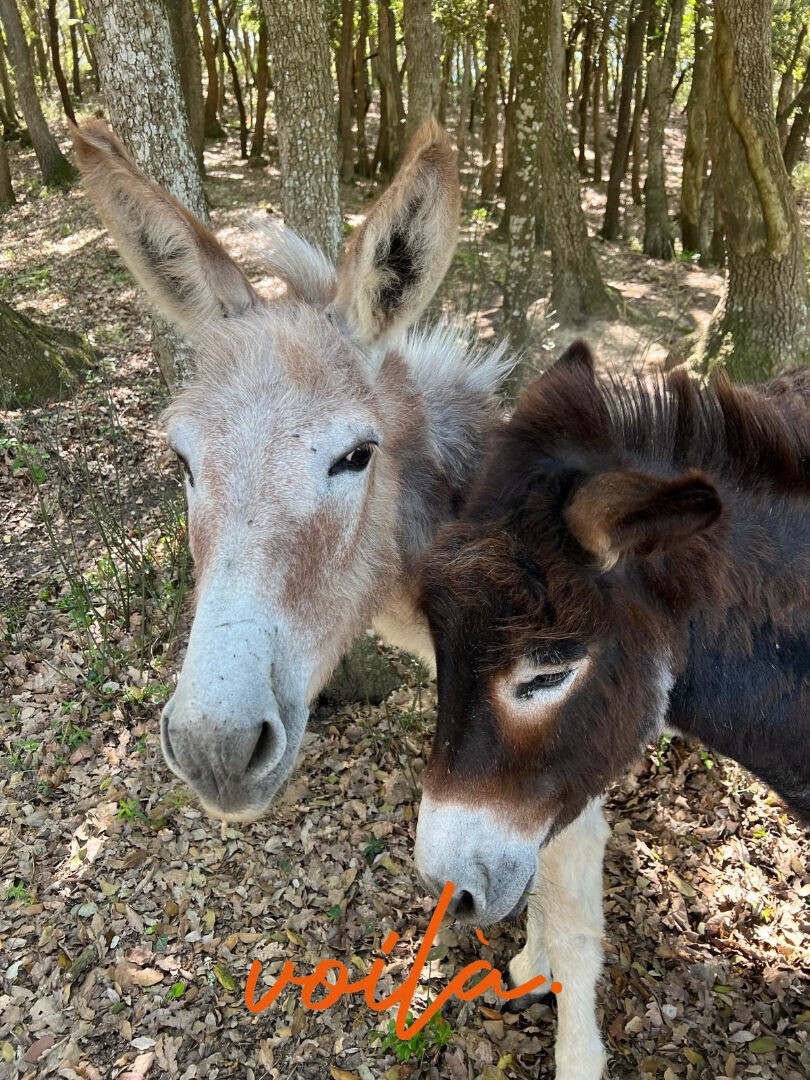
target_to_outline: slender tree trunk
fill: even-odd
[[[22,405],[42,404],[62,398],[74,387],[82,372],[94,359],[93,351],[82,337],[74,333],[37,323],[0,301],[0,407],[18,407]]]
[[[9,162],[5,140],[2,131],[0,131],[0,208],[6,208],[14,204],[15,198],[12,186]]]
[[[703,346],[703,364],[723,362],[732,376],[742,381],[760,381],[789,366],[810,362],[810,305],[800,223],[788,175],[781,153],[772,102],[773,81],[770,50],[771,0],[715,0],[715,56],[718,111],[717,197],[726,227],[728,271],[722,299],[714,313]]]
[[[453,58],[456,45],[447,37],[444,42],[444,48],[441,63],[441,74],[438,92],[438,102],[436,111],[438,122],[444,127],[446,126],[449,89]]]
[[[495,199],[497,187],[497,160],[499,85],[499,70],[501,39],[501,29],[500,6],[497,0],[489,8],[486,15],[485,69],[483,91],[483,110],[482,149],[483,167],[482,171],[480,201],[483,206],[491,205]]]
[[[336,55],[336,64],[339,110],[339,137],[340,179],[345,183],[351,182],[354,175],[354,142],[352,132],[352,122],[354,107],[354,92],[353,81],[354,67],[353,54],[354,0],[342,0],[341,9],[340,39]]]
[[[356,125],[356,162],[355,167],[357,175],[365,179],[372,175],[372,168],[369,156],[366,128],[366,119],[372,96],[369,82],[367,56],[369,32],[369,0],[359,0],[358,35],[354,53],[353,78]]]
[[[219,100],[219,78],[218,74],[216,49],[211,29],[210,11],[207,0],[199,0],[199,17],[203,40],[203,53],[205,61],[207,76],[207,88],[204,106],[204,137],[214,139],[220,139],[225,137],[225,132],[219,120],[218,114]]]
[[[51,86],[50,73],[44,44],[48,38],[45,19],[41,11],[37,0],[21,0],[28,13],[29,22],[33,35],[30,46],[36,60],[42,85],[47,94],[51,93]]]
[[[205,122],[200,51],[192,0],[162,0],[166,6],[179,73],[191,138],[200,169],[204,171],[204,152]]]
[[[588,172],[586,153],[588,118],[588,108],[590,95],[592,64],[593,36],[593,20],[589,18],[586,23],[582,52],[581,76],[582,90],[579,100],[578,111],[579,116],[578,133],[578,168],[581,175],[585,176]]]
[[[54,72],[64,111],[67,118],[75,123],[75,116],[67,83],[61,61],[59,42],[59,27],[56,10],[56,0],[48,0],[47,16],[49,43]]]
[[[708,142],[708,104],[711,79],[711,64],[712,50],[705,23],[707,13],[705,0],[698,0],[695,10],[694,43],[694,62],[691,87],[687,105],[687,127],[684,151],[680,208],[680,220],[682,245],[684,252],[701,252],[701,208]]]
[[[427,118],[435,112],[438,102],[438,87],[437,36],[432,18],[432,0],[406,0],[403,6],[403,25],[407,63],[408,99],[406,126],[406,140],[410,141],[415,132]]]
[[[458,150],[460,154],[464,152],[470,124],[472,68],[471,63],[471,42],[465,37],[461,44],[461,57],[462,67],[459,106],[459,115],[456,136]]]
[[[641,145],[641,124],[646,104],[646,98],[643,69],[640,67],[637,72],[634,93],[634,105],[631,129],[630,146],[632,154],[631,189],[631,197],[634,205],[643,205],[643,195],[641,181],[642,156]]]
[[[46,123],[38,97],[32,68],[19,13],[14,0],[0,0],[0,21],[3,25],[16,80],[21,110],[34,148],[44,183],[48,185],[65,185],[70,183],[76,175],[75,170],[60,150]]]
[[[777,123],[781,145],[783,149],[788,135],[788,129],[787,122],[795,89],[794,74],[804,43],[807,33],[806,23],[801,29],[797,39],[790,59],[782,76],[777,97]]]
[[[321,4],[316,0],[265,0],[264,7],[272,55],[281,178],[281,202],[285,220],[308,240],[319,245],[329,258],[336,258],[340,244],[342,223],[339,201],[337,154],[329,48]]]
[[[672,0],[670,7],[670,18],[665,47],[661,56],[651,56],[648,68],[648,146],[647,155],[648,167],[645,188],[645,228],[643,246],[644,253],[653,258],[668,260],[675,255],[669,220],[664,152],[665,129],[673,98],[673,82],[683,20],[685,0]]]
[[[239,117],[240,147],[241,158],[246,159],[248,155],[247,146],[248,126],[238,69],[229,43],[228,27],[223,14],[220,0],[212,0],[212,6],[217,22],[222,52],[229,70]]]
[[[402,101],[401,86],[396,53],[396,29],[394,16],[389,0],[378,0],[378,36],[379,40],[377,64],[377,72],[381,95],[379,136],[373,167],[379,167],[383,176],[392,175],[401,157],[405,115]]]
[[[257,100],[255,120],[250,152],[248,162],[253,167],[260,167],[265,164],[263,156],[269,80],[268,37],[266,19],[260,14],[259,23],[259,35],[256,60],[257,66],[256,86],[257,90]]]
[[[15,100],[8,72],[6,61],[6,45],[1,32],[0,35],[0,85],[2,89],[6,112],[6,122],[9,128],[18,128],[20,124],[15,108]],[[0,19],[0,30],[2,30],[2,19]]]
[[[626,170],[627,155],[630,144],[634,84],[641,65],[646,29],[654,0],[639,0],[639,7],[631,9],[622,72],[620,98],[617,119],[617,128],[608,184],[606,206],[601,235],[608,240],[617,240],[620,234],[620,212],[621,186]]]
[[[68,0],[68,10],[70,22],[69,33],[71,56],[71,65],[73,96],[79,101],[82,97],[82,92],[80,74],[80,60],[78,42],[79,35],[77,30],[78,14],[76,0]]]

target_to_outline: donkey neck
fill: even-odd
[[[810,532],[806,492],[795,495],[740,488],[724,492],[729,530],[707,561],[707,603],[691,615],[686,632],[686,664],[672,691],[669,723],[749,768],[778,792],[801,815],[810,819],[810,592]]]

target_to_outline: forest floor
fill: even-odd
[[[309,1012],[291,990],[259,1016],[248,1012],[243,995],[251,961],[260,960],[265,987],[288,958],[304,973],[325,957],[342,959],[357,976],[369,967],[390,929],[403,936],[380,983],[379,997],[405,978],[434,907],[415,878],[412,857],[419,784],[435,715],[435,691],[403,660],[403,686],[380,707],[317,708],[311,721],[296,775],[266,821],[242,827],[213,825],[161,760],[157,720],[176,674],[188,625],[183,600],[188,577],[181,489],[156,425],[165,397],[150,350],[147,309],[81,192],[46,193],[36,181],[33,154],[10,145],[20,202],[0,220],[0,297],[32,315],[89,335],[103,358],[73,398],[53,407],[0,414],[0,735],[0,1074],[18,1078],[199,1078],[520,1080],[553,1075],[554,1010],[538,1003],[521,1015],[502,1015],[489,1003],[451,1001],[423,1039],[403,1043],[387,1036],[389,1019],[346,997],[325,1012]],[[614,1078],[804,1080],[810,1073],[810,841],[773,796],[742,769],[677,739],[653,748],[609,795],[607,810],[613,829],[605,866],[606,960],[597,1005]],[[685,260],[653,264],[638,252],[642,208],[630,207],[623,242],[595,245],[602,272],[624,301],[621,320],[582,327],[606,367],[661,363],[678,337],[705,324],[721,290],[721,277]],[[441,304],[475,322],[483,336],[495,335],[504,253],[467,199],[464,236]],[[232,250],[248,252],[247,219],[277,202],[278,172],[246,170],[231,141],[206,153],[214,224]],[[444,927],[413,1005],[416,1014],[461,966],[481,956],[502,969],[522,943],[520,925],[490,928],[486,947],[469,931]],[[538,302],[532,363],[541,368],[571,335],[552,325]],[[360,184],[345,192],[352,222],[374,192]],[[605,188],[585,185],[582,193],[595,230]],[[674,124],[670,144],[674,196],[682,132]],[[539,261],[539,294],[550,273],[547,253]],[[261,264],[249,254],[250,274],[261,283]]]

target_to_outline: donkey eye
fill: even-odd
[[[364,442],[355,447],[352,451],[331,465],[328,475],[333,476],[344,471],[361,472],[367,467],[372,458],[375,444],[371,442]]]
[[[175,451],[177,457],[187,479],[190,487],[194,488],[194,478],[187,460],[183,455]]]
[[[518,684],[516,695],[518,699],[530,699],[538,692],[560,686],[566,682],[573,672],[573,668],[541,673],[529,681]]]

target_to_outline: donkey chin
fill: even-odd
[[[524,909],[535,886],[538,851],[549,833],[546,828],[523,833],[499,820],[491,811],[464,804],[438,802],[423,794],[418,818],[415,854],[417,871],[430,891],[438,896],[447,881],[453,882],[455,890],[448,912],[459,921],[485,926],[517,916]]]

